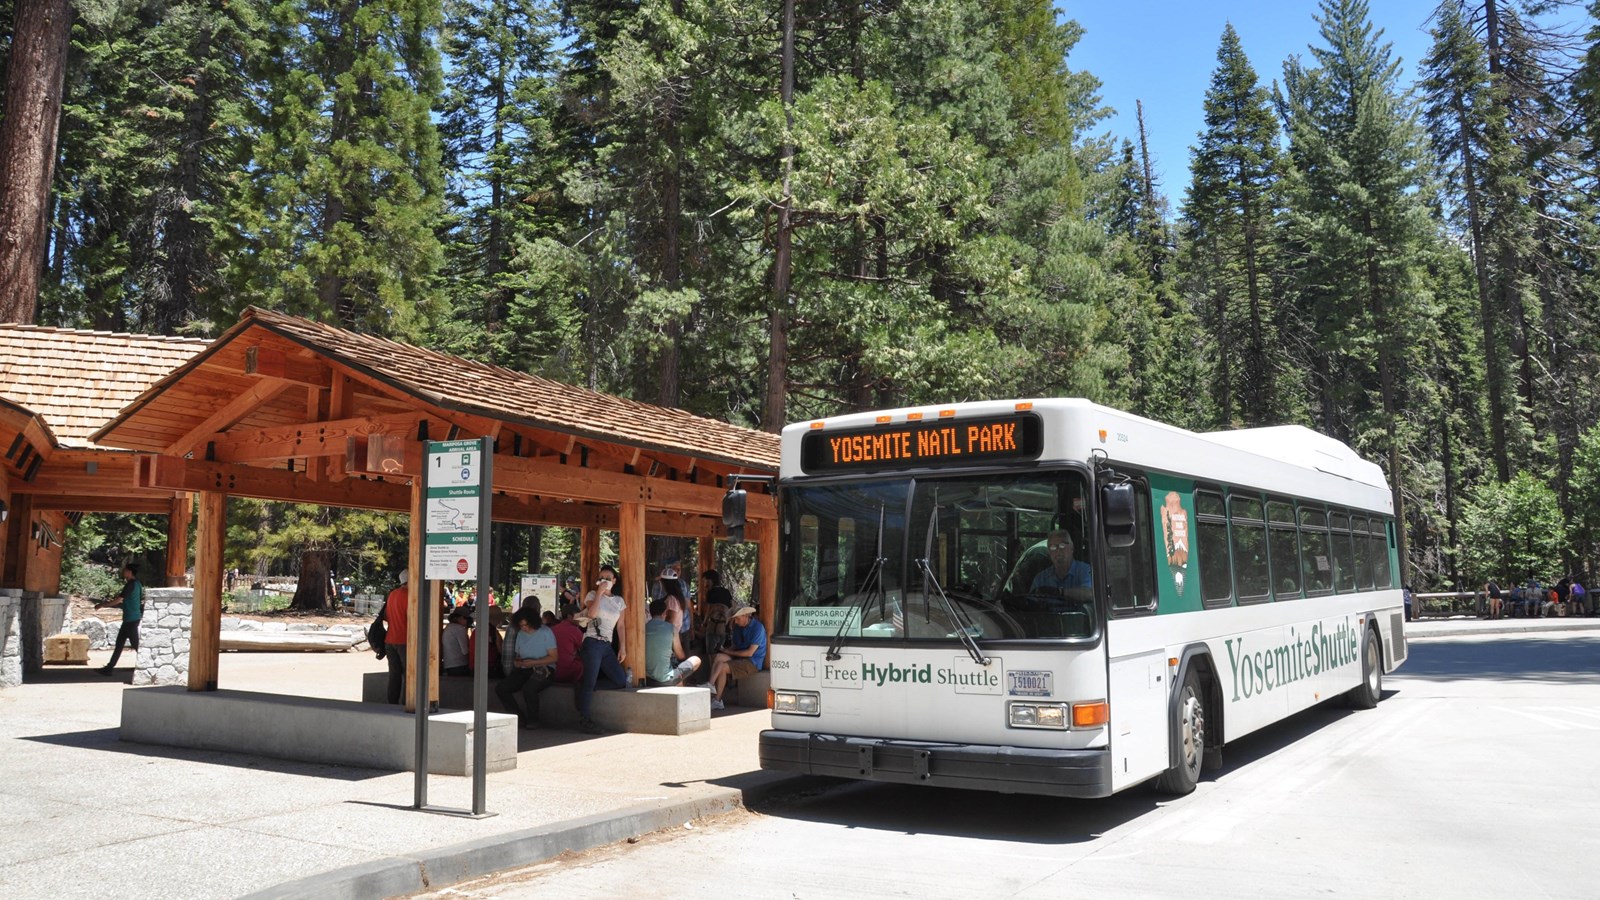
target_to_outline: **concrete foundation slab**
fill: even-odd
[[[346,701],[234,691],[191,692],[182,687],[166,686],[125,690],[122,696],[121,737],[124,741],[255,754],[277,758],[403,771],[415,768],[415,719],[398,708]],[[431,774],[467,776],[472,773],[474,730],[471,714],[447,713],[430,716],[428,763]],[[516,718],[491,712],[487,724],[486,770],[494,772],[515,768],[517,747]]]

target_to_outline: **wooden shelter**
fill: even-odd
[[[7,513],[0,525],[0,586],[47,593],[59,591],[62,540],[67,527],[83,512],[152,513],[170,516],[165,582],[182,585],[186,574],[187,536],[192,500],[186,492],[137,485],[133,477],[135,453],[99,444],[90,437],[128,403],[162,377],[206,348],[206,340],[0,324],[0,447],[7,451],[0,467],[0,505]],[[145,581],[161,584],[162,578],[147,572]]]
[[[646,597],[646,533],[698,538],[703,559],[710,559],[714,540],[724,535],[719,505],[731,474],[776,474],[779,452],[777,436],[270,311],[253,308],[210,346],[153,385],[92,437],[101,444],[140,452],[133,480],[143,490],[200,493],[190,680],[191,690],[215,689],[226,495],[411,513],[410,596],[419,596],[422,577],[423,441],[493,437],[493,519],[582,529],[581,569],[586,584],[599,574],[599,531],[616,530],[624,598]],[[759,543],[760,613],[770,625],[776,586],[776,510],[769,494],[751,493],[749,537]],[[628,647],[642,647],[645,604],[631,601],[622,626]],[[420,611],[437,630],[438,602],[409,604],[413,627]],[[414,703],[416,626],[408,659],[407,705]],[[643,653],[629,653],[628,666],[636,680],[643,675]]]

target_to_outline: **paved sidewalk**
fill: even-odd
[[[118,739],[122,682],[100,677],[87,668],[49,666],[38,680],[0,695],[0,897],[221,898],[255,894],[262,897],[377,898],[448,885],[472,877],[680,824],[774,793],[805,790],[816,781],[759,771],[756,734],[770,722],[764,709],[717,713],[709,731],[681,737],[624,734],[593,738],[562,731],[521,732],[519,768],[488,776],[488,809],[497,815],[481,820],[414,812],[412,775],[126,743]],[[222,656],[220,682],[231,688],[358,700],[361,672],[382,670],[370,654],[226,654]],[[1453,618],[1408,622],[1409,639],[1600,629],[1600,618],[1502,619]],[[430,804],[461,809],[471,807],[471,779],[434,775],[429,782]],[[90,666],[104,663],[105,653],[95,653]]]
[[[1459,616],[1447,618],[1425,618],[1406,623],[1407,639],[1518,634],[1558,631],[1600,630],[1600,617],[1554,617],[1489,619]]]
[[[40,680],[0,694],[0,897],[222,898],[253,894],[270,897],[377,898],[435,887],[728,811],[765,794],[803,788],[808,781],[758,770],[757,733],[771,721],[765,709],[716,713],[709,731],[681,737],[625,734],[591,737],[561,730],[521,732],[519,767],[487,777],[487,819],[413,812],[413,775],[127,743],[117,739],[123,684],[79,667],[47,667]],[[219,681],[232,688],[358,700],[361,673],[382,668],[370,654],[229,654],[223,654]],[[471,779],[432,775],[429,804],[465,810],[471,806]],[[94,653],[90,666],[102,664],[107,654]]]

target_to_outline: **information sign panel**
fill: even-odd
[[[482,485],[482,444],[477,440],[429,442],[427,446],[424,569],[426,578],[433,580],[471,580],[477,577],[481,525]]]

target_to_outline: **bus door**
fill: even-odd
[[[1169,716],[1167,707],[1170,694],[1167,636],[1163,634],[1163,619],[1157,615],[1157,597],[1154,576],[1152,514],[1149,486],[1143,478],[1103,468],[1100,473],[1100,545],[1103,556],[1103,595],[1108,611],[1106,639],[1114,791],[1156,776],[1169,767]],[[1118,484],[1131,488],[1131,510],[1126,492],[1114,500],[1106,488]]]

